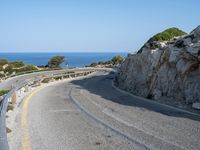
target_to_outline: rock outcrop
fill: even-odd
[[[135,95],[157,100],[162,99],[168,99],[172,101],[178,101],[185,104],[191,104],[196,102],[200,102],[200,26],[199,26],[189,34],[174,38],[169,41],[154,41],[148,42],[139,50],[137,54],[132,54],[128,56],[119,69],[119,71],[115,79],[115,85],[122,89],[123,89],[132,93]]]

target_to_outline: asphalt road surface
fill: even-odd
[[[27,149],[38,150],[134,150],[152,149],[165,150],[177,150],[181,149],[190,150],[196,150],[200,149],[200,116],[191,114],[186,112],[149,101],[139,99],[120,92],[113,87],[112,84],[113,75],[100,72],[97,73],[87,78],[68,82],[62,82],[44,88],[32,95],[29,99],[29,103],[27,107],[27,129],[23,129],[22,137],[27,136],[22,143]],[[24,149],[19,147],[16,149]]]
[[[47,76],[54,75],[67,72],[72,71],[87,71],[92,70],[94,69],[80,68],[79,69],[75,68],[76,69],[69,69],[57,70],[47,71],[37,72],[21,75],[9,78],[6,80],[0,83],[0,89],[9,89],[13,86],[15,86],[19,84],[21,82],[25,80],[28,80],[32,78],[39,78],[43,76]]]

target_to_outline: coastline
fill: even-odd
[[[86,52],[88,53],[80,52],[24,52],[1,52],[0,54],[0,58],[5,58],[9,60],[10,61],[16,61],[21,60],[25,63],[28,64],[32,64],[37,66],[42,65],[46,65],[46,64],[50,58],[54,56],[59,55],[65,56],[66,60],[61,66],[64,68],[68,68],[66,66],[68,63],[68,67],[83,67],[87,65],[89,65],[94,62],[102,61],[106,61],[111,59],[112,58],[117,55],[120,55],[126,57],[128,53],[129,52]]]

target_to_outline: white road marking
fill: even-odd
[[[104,108],[102,112],[116,120],[126,125],[127,126],[132,127],[134,126],[130,123],[122,119],[116,115],[110,110],[107,108],[105,108],[105,110]]]
[[[49,112],[53,113],[60,112],[80,112],[80,110],[76,109],[62,109],[58,110],[50,110]]]
[[[81,88],[80,93],[81,94],[83,94],[83,90]]]
[[[95,105],[100,108],[100,105],[90,98],[91,97],[86,96],[87,101],[88,100]],[[80,93],[82,95],[84,95],[84,92],[81,88]]]

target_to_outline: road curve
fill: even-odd
[[[186,112],[171,108],[158,104],[141,100],[120,92],[113,88],[111,82],[112,84],[113,75],[107,75],[102,72],[97,72],[94,76],[69,82],[62,82],[58,84],[52,85],[40,90],[31,97],[27,110],[27,119],[28,129],[22,132],[28,132],[29,137],[30,147],[33,150],[40,149],[63,150],[67,149],[71,150],[84,149],[82,150],[107,149],[115,150],[128,149],[176,149],[195,150],[200,148],[200,117]],[[21,149],[20,144],[15,144],[17,145],[16,149]]]
[[[27,80],[33,78],[37,78],[43,76],[47,76],[52,75],[59,74],[67,72],[76,71],[87,71],[94,70],[94,68],[76,68],[74,69],[69,69],[55,70],[47,71],[35,72],[21,75],[9,78],[4,81],[0,83],[0,89],[10,89],[12,85],[15,86],[21,82],[25,80]]]

